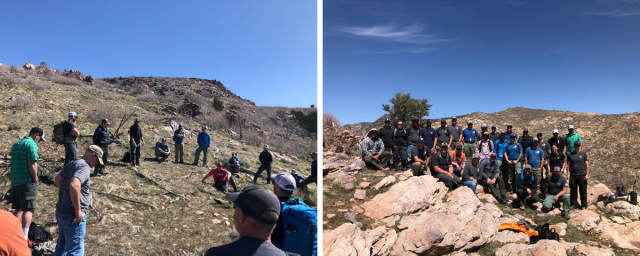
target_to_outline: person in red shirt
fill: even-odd
[[[215,187],[222,191],[226,193],[228,191],[227,188],[229,184],[230,183],[234,190],[234,193],[238,191],[235,183],[232,176],[226,169],[222,168],[223,165],[221,161],[217,163],[217,168],[215,168],[211,169],[209,173],[202,179],[202,183],[205,183],[205,181],[208,177],[213,176],[214,178],[214,183]]]

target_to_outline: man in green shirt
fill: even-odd
[[[10,154],[12,160],[11,169],[11,189],[12,209],[14,209],[14,215],[21,221],[25,239],[27,239],[28,232],[33,213],[36,207],[37,191],[37,185],[38,181],[37,176],[38,142],[44,141],[44,132],[41,128],[33,127],[28,136],[17,142],[13,145]]]
[[[581,137],[578,133],[574,132],[574,126],[569,124],[568,129],[568,134],[564,135],[564,137],[566,144],[563,154],[565,154],[568,158],[570,154],[574,152],[575,150],[574,143],[577,141],[581,143],[582,143],[582,141]]]

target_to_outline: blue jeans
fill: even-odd
[[[463,176],[461,175],[460,174],[462,170],[454,166],[453,165],[453,169],[454,175],[455,175],[459,177]]]
[[[469,187],[474,193],[475,194],[477,195],[476,189],[476,185],[473,181],[469,180],[467,180],[463,182],[463,185]]]
[[[407,158],[407,164],[406,168],[408,169],[410,168],[410,164],[412,156],[411,154],[412,152],[412,148],[416,146],[414,145],[410,145],[409,146],[408,145],[406,150]]]
[[[77,255],[84,255],[84,239],[86,228],[86,221],[87,217],[86,212],[83,212],[84,219],[78,224],[74,223],[77,217],[62,214],[57,211],[55,213],[58,225],[59,233],[54,255],[56,256]]]

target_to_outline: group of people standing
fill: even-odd
[[[386,119],[384,127],[370,130],[367,137],[362,141],[362,158],[368,168],[376,170],[387,168],[400,172],[410,168],[414,175],[431,175],[443,182],[450,190],[465,185],[476,193],[476,185],[479,184],[489,189],[499,203],[508,203],[507,194],[516,193],[519,199],[513,204],[520,208],[538,201],[543,202],[544,210],[550,210],[555,202],[563,202],[563,216],[567,219],[569,210],[575,208],[587,208],[587,182],[589,178],[589,161],[587,155],[582,149],[582,138],[575,130],[573,124],[567,127],[567,134],[560,136],[558,129],[554,129],[551,138],[545,141],[542,133],[537,133],[535,137],[529,134],[529,130],[525,127],[521,136],[514,132],[512,125],[507,125],[505,131],[498,132],[496,125],[492,125],[489,133],[487,124],[482,124],[481,131],[474,130],[472,121],[467,121],[467,128],[462,128],[453,117],[449,126],[445,120],[441,120],[441,126],[433,129],[431,120],[427,120],[425,127],[419,127],[419,119],[413,117],[411,126],[404,129],[402,120],[397,121],[396,127],[391,127],[391,119]],[[543,198],[537,196],[538,189]],[[581,203],[577,202],[580,194]]]

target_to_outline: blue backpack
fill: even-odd
[[[281,214],[283,217],[283,226],[285,230],[285,233],[283,237],[283,245],[276,245],[284,251],[296,253],[302,256],[317,256],[317,210],[307,205],[300,199],[290,199],[286,202],[281,202]]]

